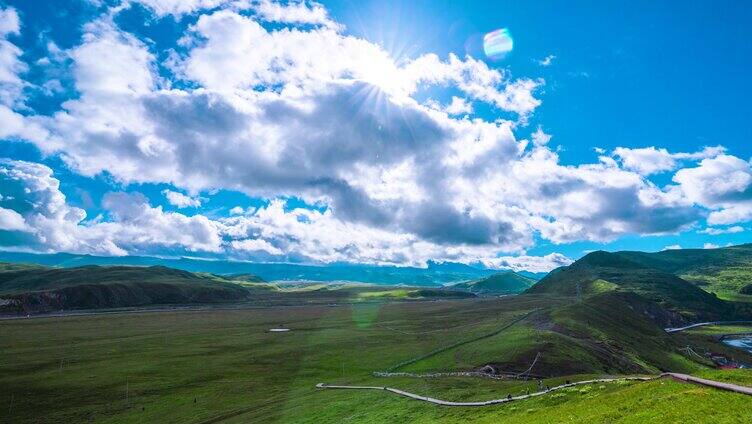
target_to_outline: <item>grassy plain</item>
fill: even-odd
[[[663,422],[750,422],[749,397],[664,380],[645,383],[612,383],[578,387],[526,401],[481,408],[449,408],[430,405],[378,391],[340,391],[315,389],[315,383],[385,385],[450,400],[486,400],[535,389],[534,382],[498,381],[475,378],[426,379],[373,377],[371,373],[449,345],[475,338],[480,339],[414,364],[417,369],[462,369],[493,360],[519,372],[530,362],[526,353],[555,335],[535,325],[535,320],[514,326],[491,337],[481,337],[522,315],[546,305],[562,301],[525,296],[501,299],[479,299],[409,302],[363,302],[337,306],[281,306],[268,308],[119,314],[0,321],[0,422],[26,423],[81,422],[130,423],[153,422],[311,422],[501,422],[644,422],[661,418]],[[719,374],[696,363],[696,371],[706,377],[752,383],[749,371]],[[544,384],[554,385],[566,379],[587,379],[593,374],[548,378]],[[281,326],[292,329],[286,333],[269,333],[268,329]],[[562,314],[577,314],[576,309]]]

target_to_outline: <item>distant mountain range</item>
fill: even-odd
[[[347,264],[311,265],[276,263],[257,263],[222,260],[209,260],[186,258],[166,258],[135,256],[107,257],[61,253],[51,254],[37,254],[13,252],[0,252],[0,261],[18,263],[29,263],[68,268],[89,265],[117,265],[150,266],[159,265],[192,272],[203,272],[222,275],[239,274],[250,274],[258,276],[267,281],[349,281],[388,285],[437,286],[463,281],[479,279],[500,272],[492,270],[455,263],[442,263],[430,262],[427,268]],[[521,274],[534,279],[541,278],[541,274],[522,272]]]

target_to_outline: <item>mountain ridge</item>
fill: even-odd
[[[713,294],[707,292],[673,274],[668,273],[632,260],[629,256],[616,252],[596,251],[592,252],[570,265],[553,271],[525,292],[529,294],[543,294],[574,297],[584,297],[611,291],[632,292],[667,309],[680,314],[688,320],[706,318],[716,319],[734,313],[730,304],[719,299]]]

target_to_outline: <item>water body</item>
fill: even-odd
[[[752,353],[752,336],[744,336],[746,337],[733,338],[723,339],[723,343],[730,346],[745,350],[750,353]]]

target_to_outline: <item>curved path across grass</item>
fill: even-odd
[[[510,396],[505,398],[474,402],[456,402],[443,400],[420,395],[385,386],[353,386],[331,385],[323,383],[318,383],[316,387],[322,389],[378,390],[391,392],[401,396],[434,404],[444,406],[469,407],[486,406],[511,402],[544,395],[554,391],[576,386],[598,383],[604,383],[622,381],[650,381],[665,377],[672,378],[679,381],[698,384],[719,389],[725,390],[748,395],[752,395],[752,387],[743,386],[699,378],[684,374],[674,373],[664,373],[657,376],[651,376],[645,377],[641,376],[631,377],[597,379],[580,381],[556,386],[546,390],[518,396]]]
[[[737,385],[738,384],[727,383],[695,377],[690,375],[677,373],[663,373],[658,377],[669,377],[676,380],[689,383],[693,383],[719,389],[752,396],[752,387]]]
[[[712,322],[705,322],[697,323],[689,325],[682,327],[671,327],[663,329],[668,333],[680,332],[682,331],[704,326],[715,325],[729,325],[748,324],[752,324],[752,321],[716,321]]]

